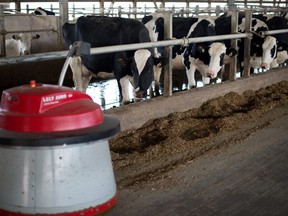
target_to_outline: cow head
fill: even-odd
[[[264,37],[261,33],[269,30],[267,24],[259,19],[253,17],[252,22],[251,31],[253,34],[253,38],[252,36],[250,57],[251,55],[250,61],[251,67],[256,68],[261,68],[259,67],[266,69],[270,67],[272,63],[275,59],[277,54],[277,43],[276,38],[272,36],[268,36]],[[243,29],[240,31],[244,32],[245,17],[242,21],[241,25]]]
[[[39,39],[40,37],[40,35],[36,34],[37,35],[33,35],[30,33],[21,33],[18,35],[13,35],[12,37],[13,39],[18,41],[19,45],[19,51],[20,55],[26,55],[30,54],[31,50],[31,41],[35,39]]]
[[[271,36],[267,36],[266,38],[265,36],[264,43],[262,45],[263,52],[262,59],[261,67],[265,69],[269,68],[270,66],[270,65],[276,57],[277,53],[277,43],[276,38]]]
[[[277,56],[277,42],[275,37],[269,36],[264,37],[266,38],[262,38],[255,36],[254,36],[252,40],[251,46],[250,61],[251,67],[256,68],[260,68],[267,69],[275,66],[273,66],[276,60],[275,60]]]
[[[119,79],[119,85],[120,93],[122,104],[126,104],[130,102],[129,95],[129,82],[134,86],[133,94],[136,99],[145,98],[147,95],[147,91],[151,85],[154,77],[153,70],[154,62],[154,58],[149,50],[145,49],[140,49],[135,52],[133,58],[126,58],[124,57],[118,58],[118,62],[121,69],[121,73]],[[115,76],[119,76],[118,72]]]
[[[133,61],[131,66],[133,78],[134,90],[134,96],[137,98],[145,98],[147,95],[147,91],[149,88],[154,78],[153,67],[154,63],[153,58],[150,51],[146,49],[140,49],[135,52]]]
[[[218,42],[214,42],[209,45],[203,44],[193,44],[189,60],[187,57],[187,52],[188,50],[186,48],[184,55],[184,63],[185,67],[189,69],[191,65],[192,64],[196,65],[197,70],[200,72],[203,77],[208,77],[213,79],[217,77],[217,75],[221,68],[222,68],[225,54],[232,56],[237,54],[237,52],[234,48],[226,49],[225,43]]]

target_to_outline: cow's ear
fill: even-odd
[[[284,43],[280,44],[278,44],[277,49],[277,51],[283,51],[288,49],[288,45]]]
[[[125,68],[130,66],[132,62],[132,58],[118,58],[118,62],[120,66]]]
[[[37,33],[36,35],[31,38],[34,39],[39,39],[40,37],[39,33],[38,35]]]
[[[196,45],[197,47],[197,51],[203,54],[204,53],[206,52],[207,48],[207,46],[203,45]]]
[[[237,50],[233,48],[228,48],[230,49],[226,49],[226,54],[230,57],[232,57],[238,54]]]
[[[15,40],[20,40],[21,38],[22,37],[18,35],[14,35],[11,37]]]

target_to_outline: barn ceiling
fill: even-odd
[[[196,3],[218,3],[216,2],[222,3],[235,2],[236,4],[240,3],[238,4],[258,3],[260,5],[268,3],[271,4],[277,5],[281,3],[285,3],[288,4],[288,0],[241,0],[194,0],[152,0],[154,1],[148,0],[97,0],[70,0],[67,2],[173,2],[178,3],[176,2],[186,3],[190,3],[190,4],[195,2]],[[36,2],[42,3],[44,1],[30,0],[1,0],[1,2],[6,3],[12,3]],[[64,0],[50,0],[46,2],[59,2]]]

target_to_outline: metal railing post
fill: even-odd
[[[232,81],[236,79],[237,63],[237,55],[230,57],[230,65],[228,78],[231,82]],[[232,15],[231,16],[231,34],[237,34],[238,32],[238,12],[235,8],[231,10]],[[231,48],[233,48],[237,50],[237,40],[239,39],[232,39],[231,42]]]
[[[6,49],[5,44],[6,32],[5,28],[4,13],[4,6],[0,4],[0,31],[1,39],[0,44],[1,50],[0,48],[1,54],[2,56],[6,56]]]
[[[172,47],[170,46],[166,46],[164,52],[164,57],[168,59],[168,61],[163,68],[164,68],[164,96],[171,96],[172,94],[172,51]],[[164,11],[164,40],[168,40],[172,38],[172,12],[170,11]]]
[[[250,57],[251,43],[252,37],[250,36],[244,39],[244,66],[243,77],[249,77],[250,75]],[[252,17],[252,10],[246,10],[245,13],[245,32],[251,34]]]

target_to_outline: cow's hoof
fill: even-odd
[[[135,103],[136,102],[139,102],[143,100],[143,98],[134,98]]]
[[[131,104],[130,103],[130,101],[124,101],[120,104],[123,105]]]

